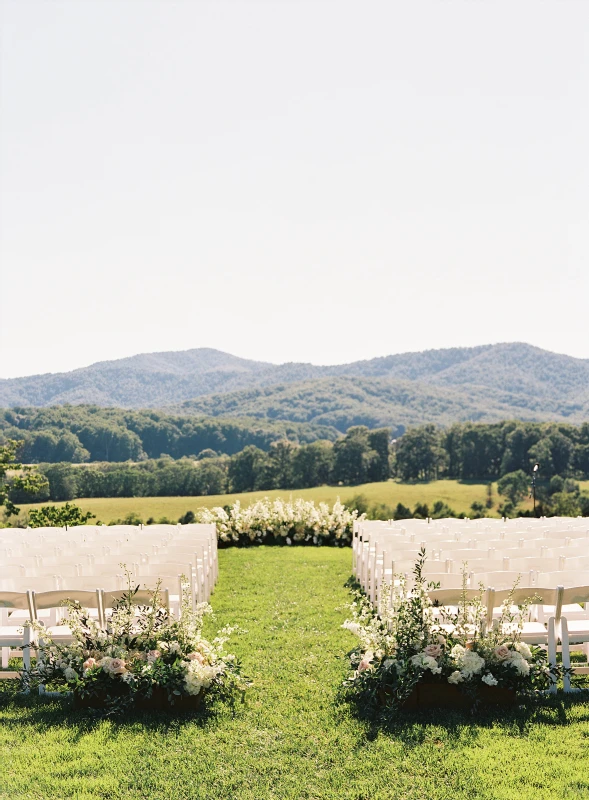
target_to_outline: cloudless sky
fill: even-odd
[[[142,0],[2,0],[0,23],[0,378],[59,371],[142,352],[212,347],[257,360],[337,363],[406,351],[519,340],[582,358],[589,358],[589,6],[588,0],[333,0],[204,1]]]

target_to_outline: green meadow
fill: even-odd
[[[223,506],[239,500],[245,506],[264,497],[277,498],[299,498],[332,504],[339,497],[344,504],[357,495],[362,495],[370,505],[383,504],[393,507],[400,502],[407,506],[414,507],[416,503],[426,503],[431,506],[436,500],[442,500],[457,512],[468,512],[472,503],[476,501],[484,503],[487,497],[486,483],[464,483],[452,480],[442,480],[423,483],[400,483],[390,480],[384,482],[335,487],[327,486],[297,490],[278,490],[222,495],[177,497],[89,498],[72,501],[86,511],[91,511],[101,521],[107,523],[114,519],[121,519],[130,513],[136,513],[145,520],[151,517],[158,519],[165,516],[174,521],[187,511],[203,507]],[[497,505],[499,499],[494,485],[494,500]],[[37,505],[20,505],[23,511]]]
[[[229,549],[220,552],[220,581],[212,599],[217,619],[208,623],[209,631],[230,622],[243,628],[232,643],[253,683],[244,705],[211,707],[195,715],[139,714],[118,718],[100,718],[71,708],[68,701],[44,701],[0,695],[0,798],[30,800],[258,800],[511,800],[576,799],[589,796],[589,704],[581,698],[545,700],[541,706],[474,715],[444,711],[400,715],[388,728],[358,718],[355,710],[337,692],[346,673],[346,652],[355,644],[352,634],[341,628],[350,596],[344,585],[352,567],[350,549],[261,547],[248,550]]]

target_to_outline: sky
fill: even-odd
[[[256,360],[338,363],[408,351],[515,341],[589,359],[589,3],[585,0],[336,0],[206,1],[142,0],[0,0],[0,378],[61,371],[144,352],[211,347]]]

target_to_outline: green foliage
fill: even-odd
[[[482,503],[476,501],[471,504],[471,511],[470,518],[475,519],[483,518],[486,516],[485,511],[485,505]]]
[[[402,480],[429,480],[437,477],[445,461],[445,454],[441,445],[441,432],[433,425],[426,425],[422,427],[409,430],[397,441],[395,453],[395,468],[397,476]]]
[[[15,461],[16,455],[20,448],[21,443],[15,440],[7,440],[0,448],[0,507],[7,517],[17,515],[20,510],[14,503],[11,496],[12,492],[17,492],[21,495],[28,495],[33,498],[46,486],[47,480],[29,467],[25,467]],[[7,478],[9,472],[13,474]]]
[[[29,513],[29,527],[33,528],[44,527],[57,527],[85,525],[91,519],[96,517],[90,512],[83,512],[81,508],[73,504],[66,503],[62,506],[45,506],[36,509],[32,509]]]
[[[104,461],[111,462],[138,461],[148,458],[159,458],[165,452],[175,459],[199,454],[201,458],[212,458],[218,453],[234,454],[250,444],[267,451],[273,442],[284,440],[306,443],[320,439],[334,440],[338,435],[335,429],[302,423],[240,419],[204,419],[192,416],[180,416],[158,411],[132,411],[125,409],[81,405],[44,408],[16,408],[0,412],[0,437],[23,440],[21,457],[26,463]]]
[[[507,497],[512,505],[515,506],[527,495],[530,489],[530,479],[528,475],[521,470],[516,471],[505,475],[497,482],[498,493]]]

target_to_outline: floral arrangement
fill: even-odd
[[[214,691],[233,697],[236,692],[244,692],[249,683],[241,675],[240,664],[234,655],[225,652],[225,645],[234,629],[225,627],[211,642],[202,636],[203,617],[213,611],[206,602],[192,608],[189,585],[183,585],[180,619],[173,618],[160,602],[159,587],[154,590],[150,605],[137,607],[134,597],[140,587],[132,588],[130,584],[123,598],[116,604],[103,629],[79,604],[70,602],[67,621],[75,640],[71,643],[64,644],[53,642],[40,622],[33,625],[37,635],[42,641],[37,662],[32,669],[23,673],[25,689],[48,685],[60,689],[68,689],[85,705],[97,705],[116,711],[135,705],[148,707],[154,698],[164,699],[165,703],[174,706],[186,697],[199,698]]]
[[[562,670],[559,666],[549,668],[546,651],[539,647],[530,647],[521,640],[522,623],[526,618],[533,597],[523,605],[513,606],[511,595],[503,604],[500,616],[490,629],[486,628],[486,609],[483,603],[483,587],[476,599],[467,600],[465,573],[461,602],[455,614],[435,606],[427,591],[438,588],[436,584],[427,583],[422,574],[426,553],[422,549],[415,567],[413,587],[409,590],[402,575],[384,590],[379,615],[373,608],[363,593],[358,590],[351,606],[352,616],[343,626],[359,637],[359,644],[350,654],[352,673],[343,684],[366,708],[387,707],[395,710],[406,702],[419,683],[444,683],[456,686],[476,705],[482,687],[500,687],[524,696],[538,696],[538,690],[547,690]]]
[[[201,509],[198,513],[198,521],[204,523],[216,523],[219,544],[223,546],[279,543],[288,545],[299,544],[326,545],[351,545],[353,533],[353,523],[358,517],[358,511],[349,511],[338,499],[331,510],[327,504],[321,502],[316,506],[314,502],[301,499],[287,502],[281,499],[272,500],[266,498],[243,508],[238,500],[229,508],[216,507],[212,509]]]

